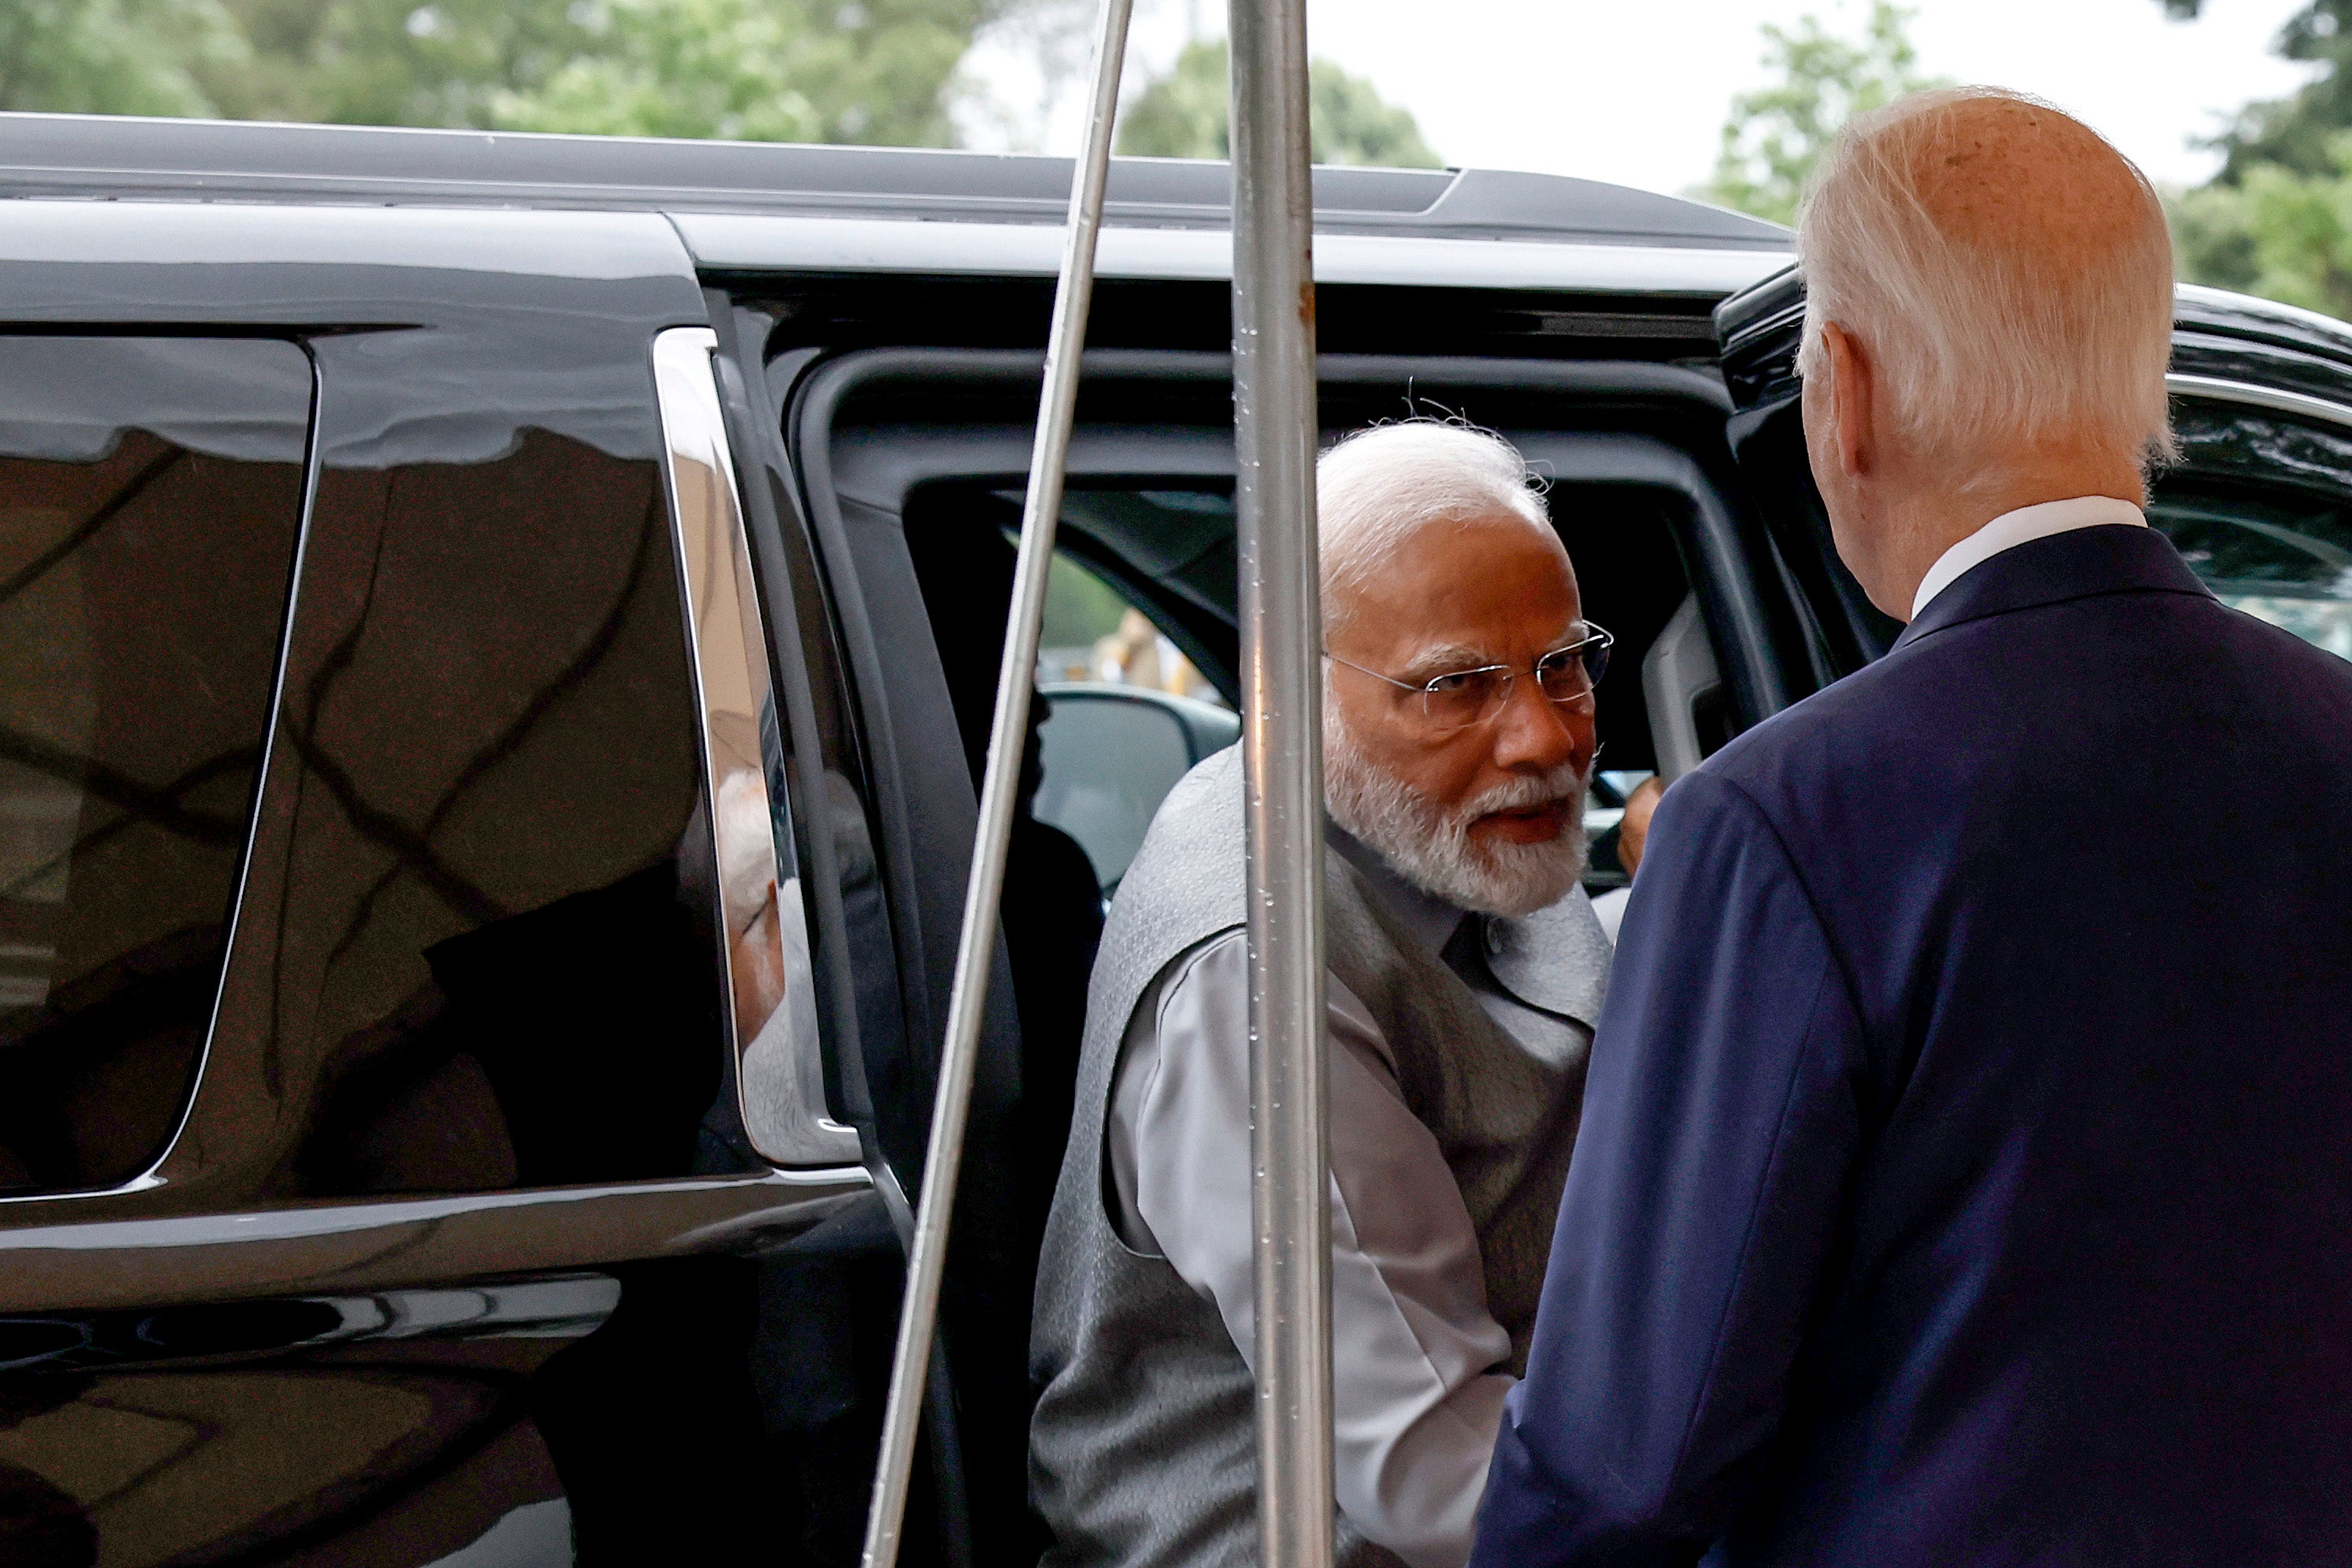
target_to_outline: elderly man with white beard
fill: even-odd
[[[1327,452],[1318,468],[1326,661],[1327,935],[1338,1542],[1342,1563],[1456,1568],[1465,1561],[1505,1396],[1523,1370],[1612,950],[1583,892],[1582,803],[1595,751],[1595,692],[1611,639],[1583,618],[1574,572],[1521,456],[1485,431],[1417,420],[1361,432]],[[1074,1125],[1045,1240],[1033,1340],[1033,1496],[1055,1537],[1048,1565],[1191,1568],[1255,1561],[1250,1093],[1242,771],[1237,747],[1202,763],[1171,793],[1116,897],[1093,978]]]

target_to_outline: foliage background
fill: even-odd
[[[1735,97],[1722,135],[1714,177],[1692,193],[1704,200],[1792,226],[1805,182],[1830,139],[1845,121],[1912,91],[1949,82],[1922,74],[1906,30],[1913,14],[1886,0],[1874,0],[1859,39],[1832,34],[1818,16],[1807,16],[1789,29],[1767,23],[1762,28],[1764,68],[1774,79],[1759,89]]]
[[[2289,98],[2248,103],[2211,145],[2223,153],[2221,169],[2207,185],[2165,191],[2180,277],[2352,319],[2352,0],[2314,0],[2292,16],[2273,44],[2277,54],[2313,68],[2313,79]],[[1793,221],[1805,180],[1836,128],[1849,117],[1939,79],[1921,73],[1906,31],[1914,13],[1888,0],[1875,0],[1858,37],[1838,36],[1811,16],[1789,29],[1769,25],[1760,29],[1769,86],[1733,100],[1714,176],[1691,195],[1785,224]],[[2176,18],[2194,17],[2204,0],[2157,0]]]
[[[2213,182],[2194,190],[2168,193],[2181,276],[2190,280],[2245,290],[2340,317],[2352,318],[2352,0],[2316,0],[2291,17],[2273,46],[2278,54],[2315,68],[2312,80],[2289,98],[2249,103],[2216,142],[2225,160]],[[2163,0],[2168,12],[2184,16],[2197,15],[2202,0]]]
[[[942,146],[957,142],[957,109],[975,90],[960,68],[977,37],[990,26],[1026,26],[1066,72],[1084,64],[1066,44],[1092,7],[1064,0],[0,0],[0,110],[182,116],[706,138]],[[1224,155],[1223,44],[1194,42],[1167,71],[1135,83],[1121,150],[1176,156]],[[1318,154],[1339,162],[1437,164],[1411,113],[1326,60],[1313,66]]]
[[[1227,94],[1228,48],[1221,40],[1192,42],[1181,53],[1171,70],[1155,80],[1122,110],[1115,149],[1121,154],[1223,159],[1230,155]],[[1312,154],[1316,163],[1435,168],[1443,163],[1426,144],[1411,112],[1385,102],[1369,84],[1319,58],[1309,64]]]

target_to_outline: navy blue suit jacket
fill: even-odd
[[[1622,931],[1526,1379],[1508,1403],[1472,1561],[1482,1568],[1694,1563],[1715,1543],[1725,1564],[2189,1564],[2352,1563],[2352,666],[2214,601],[2156,531],[2109,525],[2024,543],[1976,566],[1936,599],[1882,660],[1746,734],[1666,795]]]

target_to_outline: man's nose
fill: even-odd
[[[1514,688],[1494,727],[1494,763],[1501,768],[1548,771],[1591,754],[1594,722],[1590,708],[1577,710],[1548,700],[1530,679],[1515,681]]]

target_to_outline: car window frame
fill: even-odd
[[[288,759],[276,733],[310,570],[309,548],[327,431],[322,342],[345,349],[387,332],[551,331],[570,309],[601,332],[632,342],[642,416],[652,422],[650,339],[662,327],[709,325],[698,279],[674,227],[658,215],[579,211],[425,211],[388,206],[30,203],[1,245],[0,321],[12,332],[272,337],[299,344],[313,363],[313,389],[299,528],[270,696],[273,718],[207,1044],[173,1138],[141,1178],[106,1190],[0,1195],[0,1279],[20,1260],[47,1268],[89,1309],[318,1289],[366,1289],[430,1274],[417,1240],[446,1232],[451,1266],[497,1272],[502,1257],[630,1259],[768,1246],[873,1194],[872,1181],[859,1165],[650,1178],[572,1188],[507,1188],[443,1196],[386,1193],[308,1201],[291,1209],[267,1189],[268,1163],[256,1163],[268,1114],[221,1101],[222,1000],[246,967],[272,899],[263,842],[273,811],[282,811]],[[196,1141],[196,1121],[209,1102],[229,1113]],[[16,1310],[22,1291],[0,1289],[0,1310]]]
[[[2227,426],[2252,417],[2273,423],[2323,428],[2352,454],[2352,403],[2337,403],[2309,394],[2212,375],[2177,374],[2168,375],[2168,387],[2179,405],[2194,408]],[[2337,473],[2317,481],[2310,475],[2267,474],[2253,467],[2198,462],[2193,449],[2158,477],[2152,492],[2175,476],[2186,476],[2212,488],[2326,499],[2352,517],[2352,458]]]
[[[223,921],[223,937],[198,1043],[171,1125],[137,1173],[111,1185],[0,1193],[0,1228],[7,1226],[13,1214],[44,1214],[53,1205],[91,1205],[147,1190],[184,1134],[215,1057],[215,1041],[224,994],[238,958],[240,940],[250,938],[245,920],[259,825],[278,744],[278,725],[316,486],[320,424],[320,368],[308,341],[296,333],[256,333],[226,322],[181,322],[163,331],[133,331],[126,324],[100,321],[69,324],[0,319],[0,336],[165,338],[183,341],[267,341],[285,342],[302,354],[309,376],[292,546],[278,599],[261,736]]]
[[[845,478],[832,436],[846,405],[876,388],[947,393],[1017,388],[1039,374],[1040,355],[1019,350],[897,347],[802,353],[788,408],[788,447],[803,508],[825,563],[873,758],[877,825],[891,863],[893,917],[901,929],[902,993],[918,1059],[937,1048],[935,1021],[944,1011],[976,801],[944,688],[888,649],[929,647],[931,632],[903,544],[848,521],[847,510],[881,504],[865,491],[904,495],[923,479],[979,477],[973,447],[987,446],[986,473],[1018,476],[1024,468],[1002,453],[1029,448],[1028,426],[982,417],[987,439],[881,456],[888,479]],[[1706,453],[1657,435],[1639,437],[1655,454],[1641,479],[1682,493],[1695,507],[1687,544],[1704,558],[1694,586],[1732,696],[1737,732],[1801,696],[1813,663],[1796,610],[1780,596],[1787,580],[1720,436],[1730,401],[1719,376],[1693,367],[1643,361],[1507,361],[1479,358],[1323,355],[1318,373],[1326,388],[1408,384],[1432,396],[1548,395],[1620,415],[1629,405],[1684,422]],[[1139,432],[1116,471],[1230,485],[1234,477],[1230,433],[1197,434],[1191,426]],[[1087,388],[1111,384],[1224,388],[1230,382],[1229,355],[1182,350],[1099,350],[1087,354]],[[1072,447],[1072,483],[1099,468],[1100,432],[1087,416],[1082,388],[1081,423]],[[1010,1013],[988,1022],[989,1038],[1018,1038]],[[1002,970],[990,989],[992,1007],[1006,989]]]

